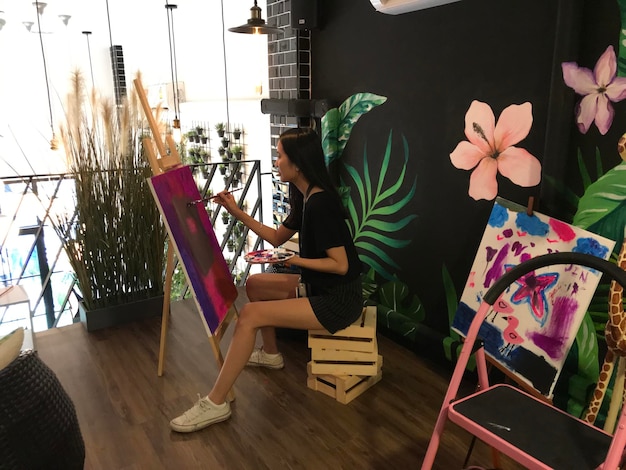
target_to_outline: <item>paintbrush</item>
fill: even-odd
[[[202,203],[204,203],[208,202],[213,199],[219,197],[219,194],[217,195],[206,198],[195,200],[187,203],[187,206],[190,206]],[[237,191],[239,191],[243,189],[244,188],[238,188],[233,190],[232,190],[225,193],[226,194],[231,194]]]

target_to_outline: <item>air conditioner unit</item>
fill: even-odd
[[[461,0],[370,0],[371,3],[377,11],[386,14],[396,15],[437,6],[459,1]]]

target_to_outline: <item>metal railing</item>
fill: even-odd
[[[22,285],[30,297],[35,331],[71,324],[77,320],[78,304],[81,297],[80,290],[58,234],[54,227],[58,216],[74,214],[74,182],[71,174],[40,175],[1,177],[5,189],[0,195],[0,286]],[[262,207],[260,162],[256,160],[230,161],[228,169],[223,176],[220,169],[221,163],[204,163],[190,165],[202,197],[207,197],[224,189],[241,188],[238,204],[256,218],[262,220]],[[236,284],[243,285],[249,273],[250,265],[243,260],[242,253],[262,247],[262,240],[231,218],[223,219],[221,214],[226,212],[224,208],[209,201],[207,207],[213,227]],[[0,307],[0,336],[15,328],[24,316],[17,307]],[[173,300],[188,295],[189,290],[183,276],[179,281],[178,292],[173,293]]]

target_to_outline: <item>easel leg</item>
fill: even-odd
[[[168,325],[171,301],[171,292],[174,264],[174,249],[168,244],[167,253],[166,269],[165,276],[164,295],[162,315],[162,320],[158,366],[158,375],[159,377],[163,375],[164,360],[166,346]]]
[[[238,313],[236,307],[233,305],[222,322],[218,331],[211,335],[207,328],[207,333],[209,333],[209,341],[213,350],[216,360],[220,369],[223,367],[224,361],[220,346],[220,343],[224,333],[228,328],[232,320],[238,318]],[[226,398],[229,402],[234,401],[235,397],[232,387]]]

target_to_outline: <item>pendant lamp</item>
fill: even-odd
[[[254,6],[250,9],[251,13],[251,18],[247,20],[246,24],[240,26],[229,28],[229,31],[238,33],[257,34],[277,34],[282,33],[282,29],[276,27],[268,26],[261,16],[261,8],[257,4],[257,0],[254,0]]]
[[[166,1],[165,7],[167,12],[169,45],[170,63],[173,96],[174,114],[174,118],[172,122],[172,135],[174,140],[179,144],[182,138],[180,120],[179,116],[180,112],[180,102],[178,78],[177,72],[176,53],[174,30],[173,10],[178,8],[176,4],[170,4]]]

